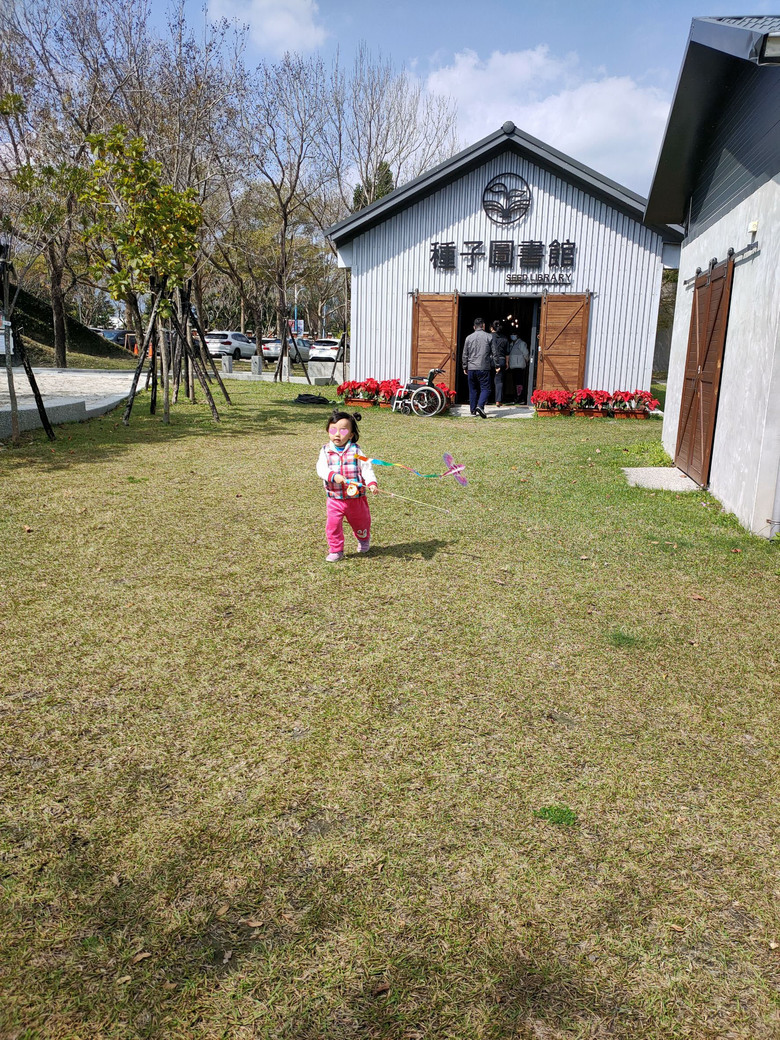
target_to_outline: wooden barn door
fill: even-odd
[[[536,389],[548,390],[561,389],[573,391],[583,386],[589,325],[590,294],[563,295],[546,293],[542,299],[539,334],[538,371],[536,382]]]
[[[733,259],[728,259],[696,279],[684,376],[675,460],[675,464],[702,487],[708,483],[723,356],[733,275]]]
[[[413,306],[411,367],[411,376],[426,376],[431,368],[440,368],[444,370],[443,374],[437,377],[437,381],[443,381],[451,388],[455,388],[455,369],[457,346],[457,296],[453,294],[415,294]]]

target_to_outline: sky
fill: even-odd
[[[320,55],[328,62],[337,54],[348,65],[360,41],[420,79],[427,91],[451,96],[457,101],[459,138],[464,148],[498,129],[506,121],[644,196],[649,188],[693,16],[778,14],[780,0],[742,3],[690,3],[685,0],[646,0],[637,3],[570,0],[513,0],[397,0],[393,3],[352,0],[205,0],[208,18],[225,16],[249,27],[247,58],[273,60],[287,51]],[[202,16],[198,0],[191,0],[194,20]]]

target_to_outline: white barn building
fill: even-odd
[[[646,219],[681,222],[685,224],[671,346],[663,434],[664,445],[678,467],[711,492],[750,531],[768,537],[780,532],[780,122],[780,16],[696,18],[692,26],[647,206]]]
[[[437,366],[462,401],[467,395],[458,355],[477,315],[489,323],[499,317],[533,347],[527,394],[535,388],[647,389],[650,384],[663,265],[677,266],[681,233],[678,228],[644,223],[645,199],[506,123],[500,130],[328,230],[341,262],[352,271],[351,325],[352,378],[407,378]]]

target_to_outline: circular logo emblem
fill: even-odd
[[[527,214],[531,203],[531,191],[525,180],[515,173],[504,173],[493,178],[484,189],[482,202],[484,210],[490,220],[499,225],[507,226],[517,223]]]

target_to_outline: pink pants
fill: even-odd
[[[326,538],[330,552],[344,552],[344,541],[343,522],[345,518],[358,539],[363,541],[369,538],[370,534],[371,519],[367,498],[363,496],[351,499],[343,499],[327,498]]]

